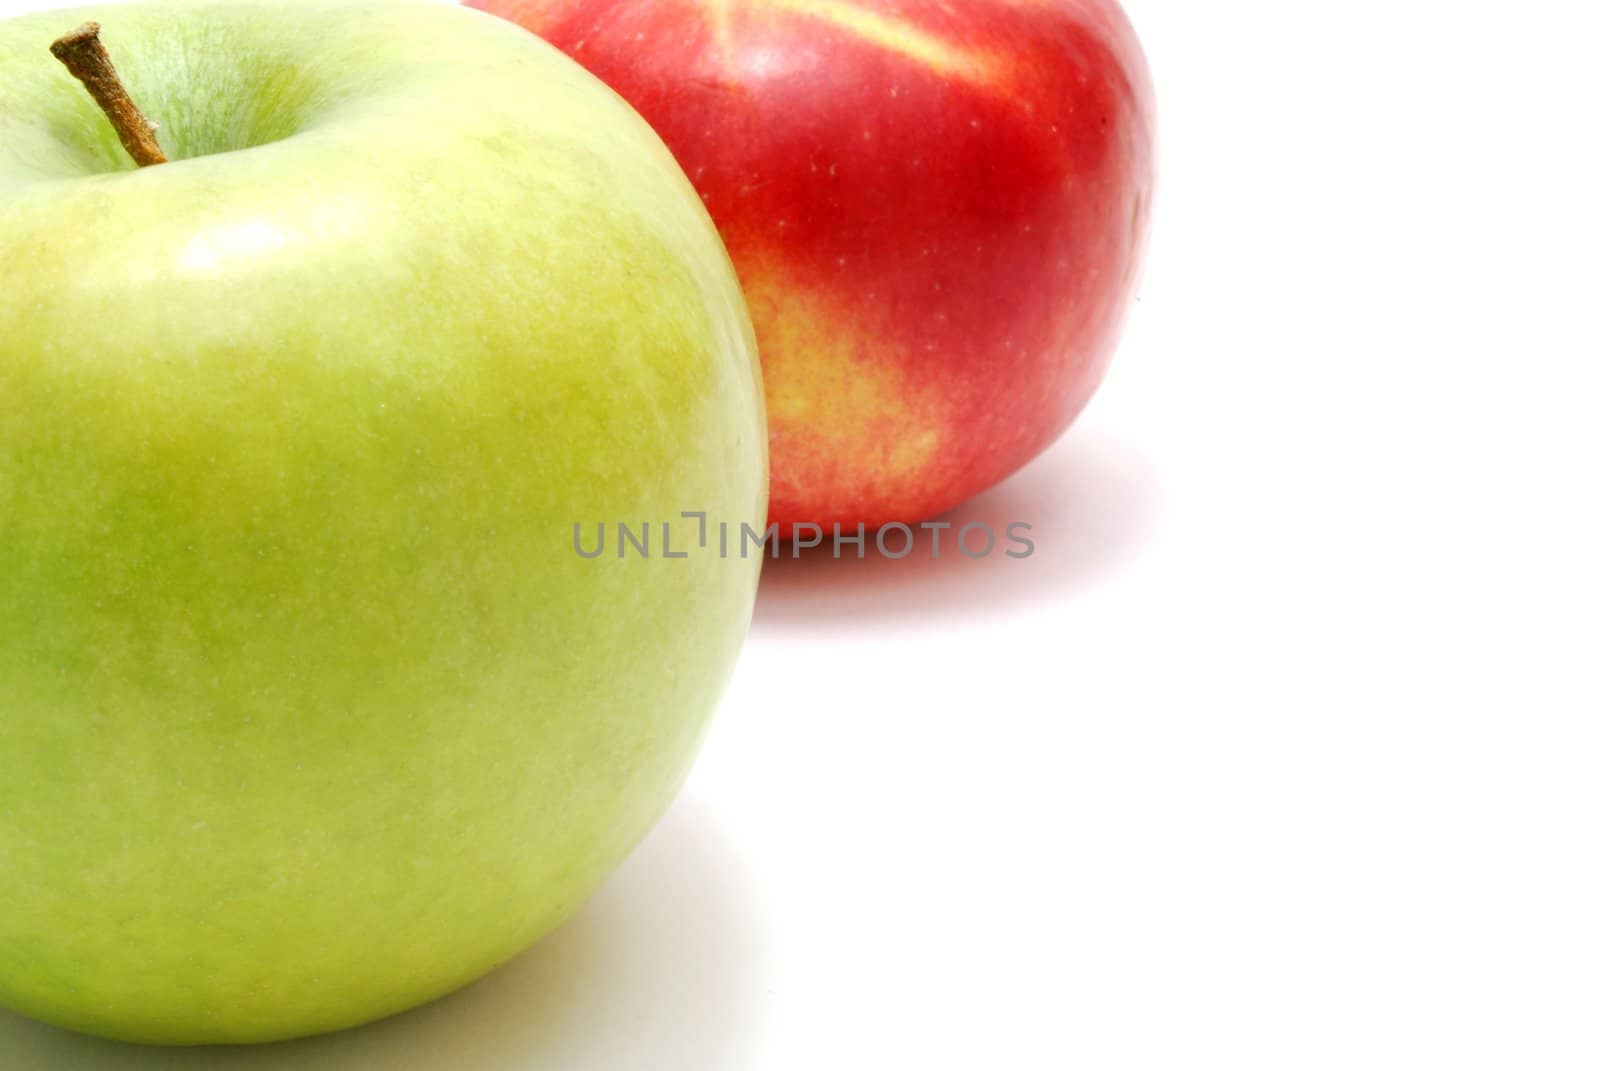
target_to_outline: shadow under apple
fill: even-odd
[[[1109,574],[1136,554],[1153,530],[1159,510],[1159,485],[1153,464],[1137,449],[1103,436],[1073,433],[1006,481],[938,519],[952,526],[941,533],[938,558],[933,555],[932,533],[916,529],[911,552],[901,560],[880,555],[869,533],[863,559],[852,544],[841,547],[836,559],[830,531],[821,546],[802,550],[796,559],[792,546],[782,546],[780,559],[766,562],[755,613],[757,631],[818,630],[848,625],[947,626],[954,621],[1005,615],[1057,600]],[[972,559],[956,549],[956,533],[972,522],[987,525],[997,537],[989,555]],[[1007,549],[1021,553],[1026,549],[1006,539],[1007,527],[1016,521],[1029,524],[1034,551],[1024,559],[1007,557]],[[887,549],[898,554],[904,543],[903,532],[886,536]],[[969,545],[975,553],[983,543],[982,531],[974,531]]]
[[[33,1071],[344,1071],[519,1071],[531,1067],[581,1071],[627,1067],[741,1071],[750,1064],[764,951],[751,907],[755,901],[716,827],[712,812],[686,795],[576,918],[501,970],[438,1002],[359,1029],[303,1040],[256,1047],[162,1048],[127,1045],[71,1034],[0,1010],[0,1065]]]

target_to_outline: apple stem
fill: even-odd
[[[156,127],[146,119],[127,92],[99,38],[100,25],[95,22],[88,22],[51,43],[50,50],[85,87],[110,121],[125,149],[140,167],[166,163],[167,159],[156,139]]]

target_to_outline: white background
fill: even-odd
[[[1600,297],[1598,18],[1587,4],[1128,0],[1158,78],[1164,139],[1161,197],[1144,289],[1110,382],[1077,429],[1034,465],[960,515],[1035,524],[1039,553],[1029,561],[787,562],[769,570],[746,655],[691,783],[661,826],[575,922],[502,972],[439,1004],[361,1031],[279,1047],[225,1052],[139,1050],[73,1037],[0,1013],[0,1067],[22,1069],[287,1068],[327,1071],[1022,1069],[1586,1068],[1600,1067],[1600,689],[1597,685]]]

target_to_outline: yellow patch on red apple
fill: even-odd
[[[787,525],[799,520],[826,525],[837,519],[861,516],[863,504],[876,504],[864,517],[870,525],[905,519],[894,512],[907,487],[938,486],[930,476],[941,463],[941,449],[953,415],[947,402],[932,385],[915,383],[905,368],[890,326],[862,323],[859,309],[839,309],[836,298],[797,289],[780,272],[751,272],[744,282],[754,320],[766,328],[759,335],[772,444],[787,459],[783,471],[775,471],[772,492],[773,518]],[[802,517],[784,505],[803,502],[811,506]],[[881,340],[881,349],[873,350],[873,338]]]

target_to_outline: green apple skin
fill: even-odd
[[[648,126],[597,80],[526,32],[479,13],[423,3],[273,2],[118,5],[0,22],[0,1003],[49,1023],[123,1040],[179,1044],[260,1042],[351,1027],[443,995],[506,961],[573,912],[661,814],[682,780],[747,629],[760,562],[695,549],[693,520],[674,527],[674,554],[586,559],[575,553],[573,525],[670,520],[686,510],[760,528],[766,512],[765,428],[752,332],[732,268],[695,192]],[[174,162],[136,171],[87,95],[47,52],[52,38],[91,17]]]

